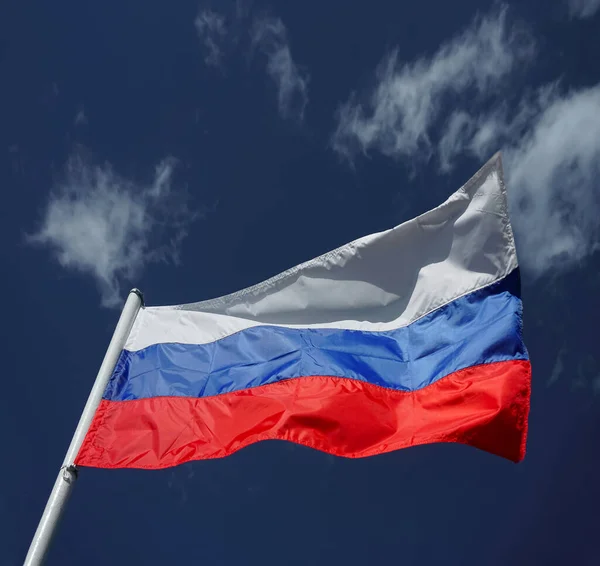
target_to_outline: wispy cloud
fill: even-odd
[[[205,51],[205,63],[210,66],[222,67],[226,56],[230,54],[233,48],[242,47],[249,40],[249,52],[252,56],[258,53],[264,58],[266,72],[276,88],[279,113],[283,118],[302,121],[308,100],[308,89],[309,77],[307,72],[299,67],[293,58],[287,31],[281,19],[268,16],[252,17],[250,6],[241,2],[237,2],[234,11],[220,13],[207,9],[201,10],[195,20],[196,31]]]
[[[338,111],[337,126],[332,139],[332,146],[340,154],[351,159],[358,153],[375,150],[394,158],[413,156],[417,151],[427,159],[432,153],[432,130],[447,103],[458,97],[468,95],[472,102],[493,95],[495,87],[521,62],[530,58],[534,52],[533,43],[528,34],[507,26],[507,9],[502,9],[486,17],[477,17],[463,33],[440,47],[433,56],[421,58],[411,63],[401,63],[397,50],[392,51],[380,65],[376,73],[377,83],[373,90],[363,95],[354,94]],[[450,126],[454,135],[460,135],[464,126],[457,117]]]
[[[437,155],[441,172],[448,172],[452,170],[457,157],[462,154],[470,154],[480,159],[488,157],[490,153],[497,150],[499,142],[517,138],[525,132],[532,119],[539,114],[540,109],[546,106],[554,94],[556,85],[548,85],[533,93],[529,92],[518,103],[515,108],[509,108],[508,104],[501,102],[493,106],[488,110],[482,109],[478,111],[464,103],[463,108],[452,111],[441,128],[441,135],[437,143]]]
[[[83,106],[81,106],[78,111],[75,117],[74,121],[74,125],[76,126],[80,126],[87,125],[88,123],[88,119]]]
[[[600,8],[600,0],[567,0],[569,9],[571,16],[581,18],[587,18],[593,16]]]
[[[187,210],[179,192],[173,191],[172,180],[175,162],[168,158],[157,165],[150,182],[144,185],[119,176],[110,165],[93,166],[79,156],[73,156],[67,164],[64,179],[50,195],[39,229],[27,238],[30,243],[47,247],[62,267],[90,275],[94,278],[100,291],[103,306],[115,307],[121,303],[121,287],[139,274],[149,262],[166,260],[176,261],[179,245],[193,216]]]
[[[537,276],[551,268],[560,269],[573,266],[600,247],[600,185],[597,181],[600,177],[600,85],[592,88],[561,95],[558,91],[542,97],[543,102],[529,128],[521,138],[507,143],[505,153],[508,181],[515,197],[513,214],[521,245],[521,254],[525,265]]]
[[[205,58],[205,63],[210,66],[218,66],[222,63],[224,47],[227,37],[227,31],[224,16],[209,9],[206,9],[199,12],[194,22],[197,32],[199,38],[202,43],[206,53]]]
[[[293,59],[285,27],[280,19],[272,18],[261,18],[255,20],[252,31],[252,44],[260,49],[267,59],[267,73],[275,84],[277,90],[279,111],[282,117],[295,119],[299,121],[303,119],[305,110],[308,100],[308,84],[309,78],[307,73],[299,68]]]

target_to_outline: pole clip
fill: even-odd
[[[78,468],[73,464],[61,467],[62,476],[63,480],[69,484],[73,483],[78,477]]]

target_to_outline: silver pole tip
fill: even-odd
[[[144,296],[142,292],[138,289],[136,288],[132,288],[134,289],[131,289],[130,293],[136,294],[140,298],[142,306],[145,306]]]

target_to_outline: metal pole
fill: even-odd
[[[46,558],[48,548],[50,544],[70,494],[77,478],[78,471],[74,463],[76,457],[82,444],[115,366],[128,337],[139,310],[143,305],[143,297],[140,291],[133,289],[129,294],[87,401],[49,498],[25,559],[24,566],[41,566]]]

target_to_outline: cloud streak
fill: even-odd
[[[505,158],[510,186],[516,198],[512,210],[521,248],[523,262],[534,275],[538,276],[550,269],[560,270],[574,266],[598,249],[600,244],[600,185],[597,181],[600,177],[600,85],[592,88],[561,95],[557,91],[543,97],[544,101],[528,129],[521,139],[506,143]]]
[[[277,88],[278,107],[280,114],[283,118],[289,118],[301,121],[304,117],[305,108],[308,102],[308,85],[309,79],[308,74],[300,69],[293,60],[285,26],[280,19],[272,18],[263,18],[254,20],[252,32],[252,44],[260,49],[267,59],[266,71]]]
[[[88,119],[83,106],[81,106],[78,111],[75,117],[74,121],[74,125],[77,126],[84,126],[88,124]]]
[[[461,34],[442,46],[430,57],[423,57],[411,63],[400,63],[397,50],[392,51],[380,65],[376,73],[376,86],[362,97],[355,94],[337,111],[337,127],[332,138],[332,148],[347,159],[353,159],[356,154],[375,150],[394,158],[413,156],[417,152],[428,158],[432,152],[431,132],[445,105],[454,98],[467,95],[477,100],[490,95],[494,89],[520,62],[530,59],[533,54],[533,43],[528,35],[507,25],[506,8],[485,17],[479,17]],[[463,126],[454,120],[452,127],[458,133]]]
[[[592,17],[600,8],[600,0],[567,0],[570,13],[571,17],[583,18],[581,19]]]
[[[249,41],[249,53],[253,56],[259,53],[265,62],[265,72],[276,88],[278,109],[282,118],[302,122],[308,101],[308,90],[309,76],[307,72],[299,67],[293,58],[287,30],[281,19],[269,16],[252,17],[248,8],[237,2],[235,13],[226,16],[208,9],[199,12],[194,22],[198,36],[202,43],[205,53],[205,63],[209,66],[221,68],[225,58],[234,47],[238,47]],[[241,29],[247,29],[249,33],[242,33]]]
[[[203,45],[206,54],[204,60],[207,65],[218,67],[222,63],[224,47],[227,36],[227,30],[225,24],[225,18],[221,15],[209,9],[206,9],[199,12],[194,22],[198,36]]]
[[[102,306],[113,307],[121,304],[121,286],[138,276],[147,264],[156,261],[177,260],[178,248],[194,215],[188,212],[180,195],[173,190],[172,181],[175,161],[166,158],[156,166],[151,180],[146,186],[121,177],[109,165],[93,166],[77,155],[68,161],[64,178],[50,195],[38,230],[27,237],[29,243],[47,248],[62,267],[92,276],[100,290]]]

